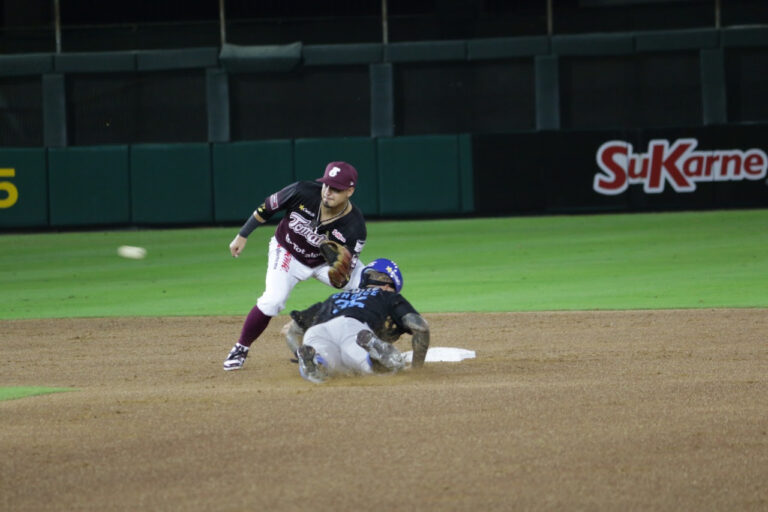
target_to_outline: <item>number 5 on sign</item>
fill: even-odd
[[[4,198],[0,198],[0,209],[9,208],[17,202],[18,198],[18,189],[14,184],[8,181],[0,181],[0,197],[4,191],[8,196]],[[15,177],[15,169],[11,168],[0,168],[0,178]]]

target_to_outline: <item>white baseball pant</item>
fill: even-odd
[[[274,236],[270,239],[268,261],[264,291],[257,301],[257,306],[266,316],[276,316],[284,309],[293,289],[299,282],[314,278],[331,287],[328,275],[329,266],[326,264],[312,268],[300,262],[289,252],[277,242]],[[344,290],[357,288],[362,270],[364,266],[359,260],[351,272],[350,281]]]
[[[311,327],[305,332],[303,344],[313,346],[318,356],[317,360],[327,368],[329,375],[350,374],[369,374],[373,373],[371,360],[367,351],[356,344],[357,333],[362,330],[371,330],[366,324],[350,317],[341,316],[320,324]]]

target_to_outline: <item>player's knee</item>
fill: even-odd
[[[285,307],[285,302],[278,302],[267,299],[260,299],[257,301],[257,305],[264,314],[268,316],[277,316]]]

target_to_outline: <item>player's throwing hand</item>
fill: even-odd
[[[238,234],[229,245],[230,250],[231,254],[234,258],[238,258],[244,249],[247,243],[247,239]]]

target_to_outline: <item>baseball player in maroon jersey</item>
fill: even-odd
[[[242,368],[251,345],[263,332],[273,317],[283,310],[294,286],[300,282],[313,278],[331,286],[328,272],[330,267],[318,248],[326,240],[334,241],[346,247],[352,257],[348,283],[336,285],[345,289],[357,287],[362,266],[357,264],[367,236],[364,214],[350,201],[357,185],[358,173],[353,166],[345,162],[331,162],[326,167],[323,177],[315,181],[296,182],[267,197],[248,219],[230,244],[230,253],[237,259],[247,244],[247,238],[254,229],[268,220],[278,211],[286,212],[269,243],[268,264],[264,291],[246,318],[238,341],[231,350],[223,364],[224,370],[236,370]]]

